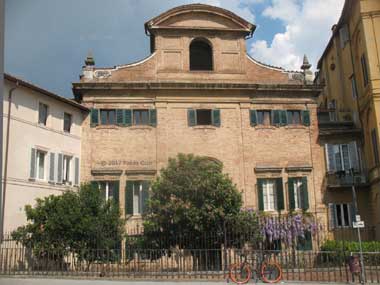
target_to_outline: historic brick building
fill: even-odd
[[[149,194],[149,183],[167,163],[169,158],[181,153],[193,153],[223,162],[224,168],[242,192],[245,206],[271,212],[279,210],[304,209],[326,218],[327,211],[322,201],[325,163],[323,149],[318,142],[317,97],[320,91],[319,85],[309,84],[308,64],[304,64],[306,76],[300,72],[290,72],[258,62],[247,55],[245,40],[253,35],[255,26],[227,10],[206,5],[194,4],[174,8],[147,22],[145,28],[151,42],[151,55],[142,61],[108,68],[96,68],[92,57],[87,58],[80,82],[73,84],[73,90],[77,100],[90,109],[91,113],[83,123],[82,140],[81,181],[98,181],[105,190],[107,197],[112,197],[119,202],[123,214],[132,216],[132,220],[138,221],[144,208],[144,202]]]

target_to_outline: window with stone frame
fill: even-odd
[[[149,197],[150,181],[146,180],[129,180],[126,182],[125,199],[125,211],[126,215],[140,215],[146,213],[147,203]]]
[[[116,110],[114,109],[101,109],[100,112],[100,121],[102,125],[115,125],[116,123]]]

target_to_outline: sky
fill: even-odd
[[[144,33],[144,23],[152,18],[169,9],[179,5],[194,3],[204,3],[228,9],[257,26],[254,36],[246,42],[248,53],[258,61],[292,70],[299,70],[304,53],[308,56],[310,63],[315,67],[331,35],[331,28],[338,20],[345,0],[107,0],[5,0],[5,71],[65,97],[72,97],[71,83],[79,81],[79,76],[87,54],[91,49],[97,67],[108,67],[138,61],[150,55],[149,39]]]

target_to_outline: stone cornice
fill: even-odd
[[[76,97],[82,95],[86,92],[96,90],[104,90],[108,91],[113,90],[173,90],[177,89],[180,90],[242,90],[262,92],[297,92],[308,93],[310,96],[317,97],[322,90],[321,85],[309,85],[287,84],[263,84],[241,83],[209,83],[177,82],[81,82],[79,83],[73,83],[73,91]]]

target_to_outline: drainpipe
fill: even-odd
[[[7,121],[6,140],[5,151],[4,168],[3,187],[1,211],[1,218],[2,216],[1,225],[1,231],[0,236],[1,234],[0,240],[2,241],[3,240],[4,228],[4,221],[5,215],[4,217],[5,210],[6,192],[7,182],[8,160],[9,147],[10,127],[11,116],[12,96],[13,92],[17,89],[19,85],[19,81],[16,81],[16,86],[10,89],[8,95],[8,108]]]

